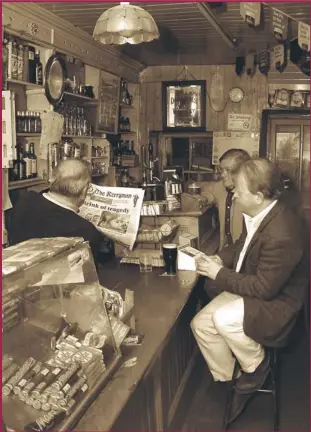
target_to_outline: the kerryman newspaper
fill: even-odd
[[[136,238],[140,220],[140,216],[144,194],[144,189],[99,186],[91,184],[89,188],[85,202],[80,208],[80,215],[94,224],[103,234],[128,248],[132,250]]]

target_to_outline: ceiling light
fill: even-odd
[[[98,19],[94,29],[93,36],[95,40],[103,44],[113,44],[122,45],[126,43],[137,44],[144,42],[148,42],[159,38],[159,30],[152,16],[146,11],[138,6],[130,5],[129,3],[121,2],[120,5],[111,8],[104,12]]]

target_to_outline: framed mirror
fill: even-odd
[[[163,131],[186,132],[192,131],[198,131],[202,132],[206,130],[206,81],[200,80],[194,80],[190,81],[167,81],[162,83],[162,110],[163,118],[162,125]]]
[[[45,94],[49,102],[53,105],[58,105],[61,101],[63,97],[65,86],[65,82],[67,75],[66,66],[65,62],[61,56],[57,54],[51,56],[48,60],[45,71]]]

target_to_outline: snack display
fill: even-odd
[[[3,420],[8,430],[27,430],[31,431],[72,430],[81,414],[96,398],[121,362],[121,354],[114,339],[110,317],[120,316],[123,311],[123,301],[119,294],[100,287],[96,270],[88,243],[76,238],[62,238],[58,239],[33,239],[3,250],[3,264],[2,315],[3,319],[2,336],[3,359],[2,364],[2,404]],[[72,266],[72,256],[84,256],[80,267]]]

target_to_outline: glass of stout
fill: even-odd
[[[163,252],[163,257],[165,270],[166,274],[171,275],[175,275],[176,273],[177,259],[177,245],[173,243],[164,243],[162,248]]]

